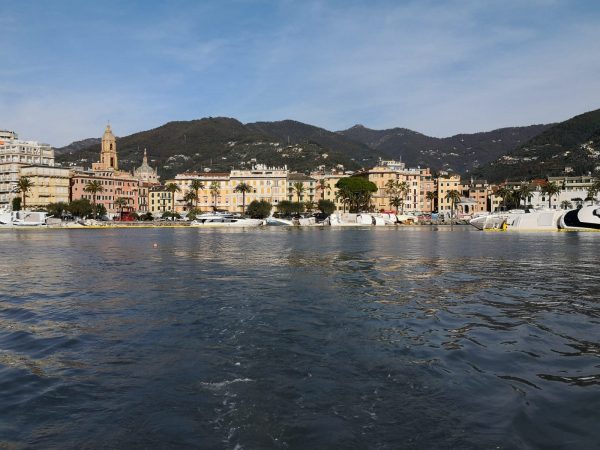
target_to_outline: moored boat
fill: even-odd
[[[7,212],[0,214],[0,226],[5,227],[38,227],[45,226],[47,221],[47,212],[15,211],[12,212]]]
[[[265,221],[258,219],[253,219],[245,218],[231,214],[213,213],[202,214],[190,223],[190,226],[195,227],[258,227],[264,225]]]
[[[561,229],[573,231],[600,231],[600,207],[596,205],[594,206],[585,206],[578,209],[568,211],[561,217],[559,225]]]

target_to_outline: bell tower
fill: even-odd
[[[107,169],[111,168],[117,171],[118,169],[118,163],[116,145],[116,139],[111,130],[110,124],[107,124],[104,134],[102,138],[101,148],[100,163],[103,169]]]

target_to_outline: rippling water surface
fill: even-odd
[[[177,229],[4,231],[0,233],[0,448],[235,448],[242,449],[291,448],[598,448],[600,441],[600,235],[570,233],[521,234],[483,233],[466,229],[270,229],[237,231]]]

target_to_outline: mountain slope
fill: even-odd
[[[280,166],[287,165],[291,170],[306,171],[322,166],[332,168],[341,165],[350,170],[374,166],[379,158],[400,159],[410,166],[430,167],[435,170],[444,169],[467,173],[507,152],[549,127],[544,125],[500,129],[485,133],[463,134],[441,139],[427,136],[407,129],[371,130],[360,125],[337,133],[292,120],[243,124],[232,118],[218,117],[195,120],[171,122],[153,129],[118,138],[117,143],[121,169],[130,170],[141,163],[144,148],[147,148],[151,164],[159,169],[159,173],[163,179],[187,170],[202,170],[209,168],[214,171],[228,170],[234,167],[248,167],[254,162]],[[90,139],[91,145],[83,146],[84,140],[57,151],[57,161],[67,165],[89,166],[98,159],[100,150],[99,139]]]
[[[332,167],[340,164],[349,169],[358,169],[361,165],[348,154],[361,156],[369,150],[365,147],[348,140],[347,149],[343,142],[346,138],[330,139],[332,146],[324,145],[329,142],[325,138],[322,145],[311,139],[302,139],[301,133],[296,133],[288,145],[286,127],[281,127],[276,133],[277,125],[270,131],[266,123],[245,125],[235,119],[219,117],[188,121],[170,122],[160,127],[116,139],[121,168],[128,170],[140,164],[144,148],[147,148],[152,165],[159,167],[159,173],[164,179],[182,171],[210,169],[215,171],[228,170],[233,167],[248,167],[254,162],[272,165],[286,165],[295,170],[309,170],[321,165]],[[100,146],[96,144],[79,150],[64,153],[56,159],[65,164],[88,166],[99,157]],[[317,127],[304,126],[312,129],[311,134],[319,134]],[[322,134],[333,133],[322,129]]]
[[[600,109],[579,115],[551,127],[522,145],[488,164],[479,171],[481,175],[493,180],[502,180],[507,178],[520,179],[526,179],[564,174],[565,167],[570,167],[575,175],[580,175],[600,170]]]
[[[460,173],[467,173],[495,159],[549,128],[552,125],[535,125],[524,127],[514,127],[498,129],[493,131],[470,134],[460,134],[445,138],[430,137],[404,128],[397,128],[386,130],[372,130],[359,125],[338,133],[369,146],[374,150],[396,159],[400,158],[410,166],[418,166],[431,167],[435,169],[450,169]]]
[[[89,138],[77,141],[76,141],[66,146],[58,148],[54,148],[55,155],[59,155],[72,152],[76,152],[82,149],[95,145],[99,145],[101,142],[101,138]]]

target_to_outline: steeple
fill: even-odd
[[[147,158],[147,152],[145,147],[144,149],[143,161],[142,164],[143,166],[148,165]]]
[[[111,130],[110,124],[107,124],[102,140],[101,148],[100,163],[104,169],[113,168],[111,169],[118,170],[118,163],[116,145],[116,139]]]

